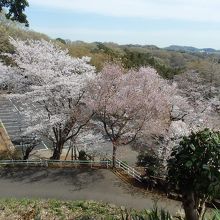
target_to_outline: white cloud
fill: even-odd
[[[109,16],[124,17],[139,17],[143,18],[164,19],[177,19],[195,21],[211,21],[220,22],[220,15],[219,11],[220,5],[220,0],[29,0],[30,7],[36,5],[48,8],[56,8],[60,10],[67,10],[75,12],[92,13]]]

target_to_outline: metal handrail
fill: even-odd
[[[127,164],[122,161],[121,162],[118,158],[116,161],[117,164],[120,164],[120,166],[126,169],[131,170],[132,170],[132,173],[133,171],[136,175],[140,175],[141,177],[141,174],[132,167],[131,167]]]
[[[39,165],[48,167],[50,165],[58,164],[65,165],[63,164],[82,165],[90,165],[91,167],[97,165],[103,165],[107,168],[110,168],[113,160],[107,159],[104,160],[97,161],[87,160],[89,161],[83,160],[0,160],[0,165],[36,165],[40,164]],[[121,169],[123,170],[129,175],[141,182],[142,180],[141,174],[138,172],[132,167],[131,167],[122,161],[118,159],[116,159],[116,166]]]
[[[107,168],[110,167],[110,162],[108,160],[98,161],[94,161],[88,160],[90,161],[78,160],[0,160],[0,165],[29,165],[27,164],[31,165],[31,164],[35,165],[39,164],[43,166],[48,166],[50,164],[59,164],[63,165],[65,164],[82,165],[92,165],[90,166],[99,165],[105,165]]]
[[[119,168],[124,169],[122,170],[126,171],[126,173],[134,178],[140,182],[142,181],[142,179],[141,174],[134,169],[134,168],[129,166],[129,165],[118,159],[116,159],[116,164],[118,167]]]

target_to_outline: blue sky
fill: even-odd
[[[30,28],[37,31],[45,33],[54,38],[60,37],[65,39],[76,40],[82,40],[88,42],[98,41],[107,42],[114,42],[122,44],[152,44],[163,47],[173,44],[180,45],[194,46],[199,48],[210,47],[220,49],[220,0],[29,0],[30,7],[26,11],[30,24]]]

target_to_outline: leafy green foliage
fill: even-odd
[[[128,68],[139,68],[143,66],[150,66],[156,69],[158,72],[162,77],[171,79],[172,78],[177,74],[180,73],[181,68],[173,68],[168,66],[163,63],[160,62],[157,58],[152,56],[150,53],[146,52],[144,52],[132,51],[126,48],[124,50],[125,54],[122,58],[122,61],[125,67]]]
[[[209,199],[215,198],[220,188],[220,131],[213,131],[209,129],[205,129],[196,133],[192,132],[188,137],[184,137],[177,147],[172,150],[171,157],[168,161],[168,180],[173,187],[179,189],[182,196],[182,200],[183,206],[185,213],[186,220],[199,220],[203,219],[205,211],[205,202]]]
[[[177,187],[181,190],[186,189],[190,190],[196,193],[197,196],[201,198],[205,196],[214,197],[216,193],[220,187],[220,132],[212,131],[208,129],[205,129],[197,133],[193,133],[188,137],[184,137],[178,146],[174,148],[172,152],[171,157],[168,161],[168,172],[169,182],[173,185]]]
[[[64,39],[60,38],[56,38],[56,41],[58,41],[62,43],[62,44],[66,44],[66,41]]]
[[[137,69],[143,66],[150,66],[156,69],[162,77],[172,79],[176,75],[182,72],[185,67],[185,62],[189,55],[185,55],[187,58],[177,56],[181,53],[175,52],[169,52],[158,48],[154,48],[154,49],[138,45],[133,46],[127,45],[119,45],[111,43],[104,43],[96,42],[91,44],[82,42],[72,42],[67,44],[69,50],[71,55],[76,56],[89,56],[93,59],[91,61],[93,65],[95,65],[98,71],[102,69],[103,65],[107,62],[112,62],[122,64],[124,68],[129,69],[133,68]]]
[[[160,174],[160,169],[162,166],[162,162],[155,152],[153,151],[147,150],[149,151],[140,152],[140,153],[137,158],[137,165],[140,166],[145,167],[146,175],[153,176],[158,176],[159,172]]]
[[[113,205],[91,201],[70,201],[48,200],[37,200],[23,199],[19,200],[15,199],[1,199],[0,201],[1,217],[5,218],[12,217],[9,219],[46,219],[50,220],[55,219],[67,219],[90,220],[100,219],[111,220],[171,220],[172,218],[169,213],[163,210],[159,210],[156,206],[151,210],[145,210],[139,211],[131,209],[132,210],[123,209]]]
[[[13,21],[17,21],[26,25],[24,26],[29,26],[29,24],[27,20],[27,16],[23,13],[26,7],[30,6],[29,5],[27,0],[0,0],[0,13],[3,9],[4,8],[8,8],[8,11],[6,15],[5,15],[7,19],[11,19]]]
[[[84,150],[80,150],[79,153],[78,159],[81,160],[87,160],[87,156],[85,151]]]
[[[170,214],[166,211],[162,209],[159,211],[157,207],[155,205],[154,207],[149,214],[149,220],[172,220],[172,218]]]
[[[212,220],[220,220],[220,210],[216,208],[215,208],[214,212],[214,216],[213,216]]]

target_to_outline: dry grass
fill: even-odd
[[[99,203],[92,201],[69,201],[67,202],[55,200],[34,200],[24,199],[20,200],[12,199],[6,199],[4,200],[0,200],[0,220],[44,220],[67,220],[80,219],[101,219],[121,219],[121,214],[124,209],[123,207],[119,208],[114,205],[108,204]]]
[[[6,130],[5,130],[4,126],[0,120],[0,151],[10,151],[14,149],[14,147],[8,135]]]

